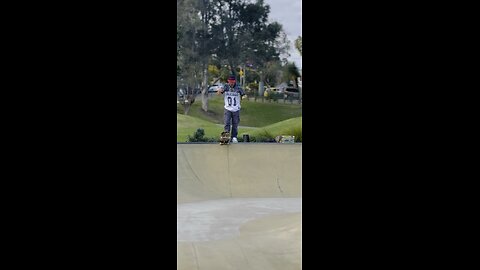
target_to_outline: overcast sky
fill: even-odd
[[[294,42],[297,37],[302,35],[302,0],[264,0],[264,2],[270,6],[269,20],[276,21],[282,24],[283,28],[287,35],[291,43],[290,57],[288,61],[294,61],[298,68],[302,70],[302,60],[300,55],[297,50],[294,46]]]

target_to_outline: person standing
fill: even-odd
[[[231,134],[231,143],[237,143],[238,141],[237,137],[238,133],[238,127],[240,120],[240,113],[241,105],[240,103],[241,99],[245,94],[243,90],[236,82],[236,78],[234,75],[230,75],[227,80],[228,84],[227,84],[222,87],[217,91],[217,95],[224,94],[224,131]]]

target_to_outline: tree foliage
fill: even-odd
[[[302,55],[302,36],[298,36],[296,40],[295,41],[295,47],[298,51],[301,57]]]
[[[300,77],[300,73],[298,68],[295,63],[296,62],[289,62],[285,67],[286,70],[285,75],[286,73],[286,78],[284,78],[288,81],[293,81],[295,87],[298,87],[298,78]]]
[[[221,77],[224,81],[229,74],[236,75],[240,67],[252,69],[262,82],[265,78],[264,74],[271,73],[268,69],[276,63],[283,61],[288,57],[289,42],[281,24],[277,22],[269,22],[268,18],[271,7],[262,0],[251,1],[245,0],[177,0],[177,73],[181,70],[180,78],[183,83],[187,83],[193,88],[203,87],[206,91],[206,84]],[[215,65],[218,69],[209,68],[209,65]]]

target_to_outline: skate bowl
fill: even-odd
[[[198,144],[187,144],[177,144],[177,269],[301,269],[301,218],[302,144],[252,143],[241,143],[222,146],[214,143]]]

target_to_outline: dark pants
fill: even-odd
[[[238,125],[240,121],[240,111],[232,112],[225,109],[224,110],[224,121],[225,125],[224,127],[224,131],[230,132],[230,127],[231,129],[231,137],[237,137],[238,131]]]

